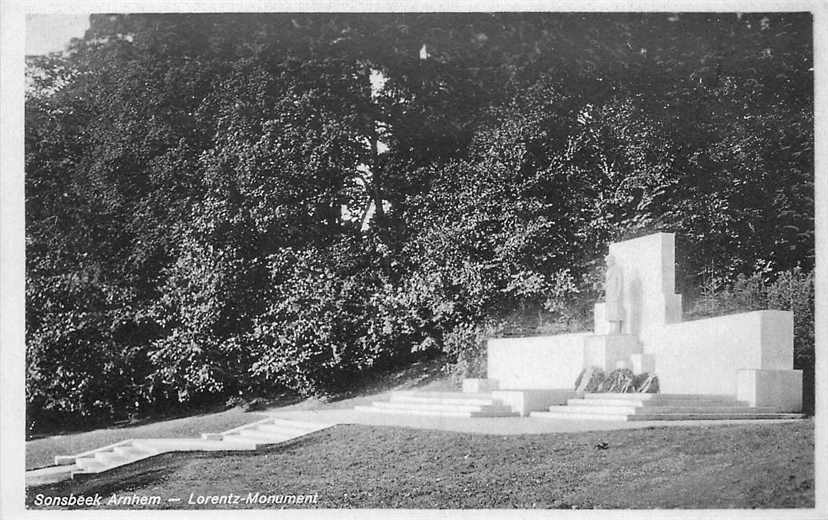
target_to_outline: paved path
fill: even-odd
[[[294,410],[269,410],[268,415],[281,418],[313,422],[392,426],[499,435],[509,435],[613,430],[655,427],[692,426],[714,426],[730,424],[744,424],[753,423],[766,424],[798,421],[803,419],[761,420],[704,420],[682,421],[599,421],[564,419],[541,419],[528,417],[476,418],[454,417],[422,416],[365,412],[344,409]]]

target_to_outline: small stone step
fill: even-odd
[[[72,478],[73,473],[81,471],[80,467],[74,464],[69,465],[62,465],[50,466],[33,470],[26,471],[25,482],[26,486],[37,486],[59,482]]]
[[[73,475],[80,472],[87,473],[96,473],[108,469],[108,466],[99,460],[95,457],[82,457],[84,458],[77,458],[76,465],[80,470],[73,471]]]
[[[115,466],[120,465],[124,463],[129,460],[129,457],[112,451],[107,452],[97,452],[95,455],[95,459],[101,462],[102,464],[110,466]]]

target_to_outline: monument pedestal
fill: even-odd
[[[584,367],[597,367],[605,372],[609,372],[615,369],[619,361],[629,364],[633,354],[641,353],[641,346],[636,336],[629,334],[610,334],[608,335],[593,335],[584,337]]]
[[[797,411],[802,409],[802,370],[768,369],[738,369],[737,374],[737,399],[755,407],[768,407],[780,412]]]

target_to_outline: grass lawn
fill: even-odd
[[[26,469],[32,469],[53,464],[55,455],[72,455],[132,438],[198,437],[205,432],[220,432],[263,419],[265,415],[253,412],[245,412],[238,408],[217,412],[208,412],[172,419],[148,420],[145,424],[96,429],[84,432],[69,432],[58,435],[44,436],[26,442]],[[414,362],[403,368],[390,373],[372,375],[358,382],[350,391],[330,396],[323,400],[313,398],[301,400],[286,398],[274,400],[261,411],[300,410],[309,410],[329,408],[352,408],[359,404],[368,404],[373,400],[382,398],[384,392],[414,388],[425,390],[452,390],[456,385],[443,373],[444,359],[439,358]]]
[[[343,425],[313,434],[287,445],[257,452],[167,454],[82,481],[69,481],[27,490],[27,505],[32,506],[35,495],[101,494],[105,501],[113,494],[160,495],[163,508],[197,508],[186,503],[191,495],[249,494],[319,494],[317,504],[288,507],[356,508],[777,508],[814,507],[814,462],[813,419],[793,423],[671,427],[580,433],[502,436],[398,428]],[[200,506],[207,508],[245,508],[284,507],[278,504],[268,505]],[[606,450],[595,448],[600,442],[607,442]],[[168,503],[167,498],[180,498],[182,502]]]

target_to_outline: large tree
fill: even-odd
[[[272,384],[310,392],[418,349],[439,347],[445,336],[490,317],[533,306],[570,320],[573,299],[587,301],[598,258],[609,241],[661,229],[680,234],[682,291],[690,294],[704,273],[716,272],[726,281],[743,274],[813,267],[813,104],[811,22],[809,14],[298,14],[93,15],[90,29],[63,54],[31,59],[26,115],[28,385],[31,408],[94,415],[169,401],[211,399]]]

